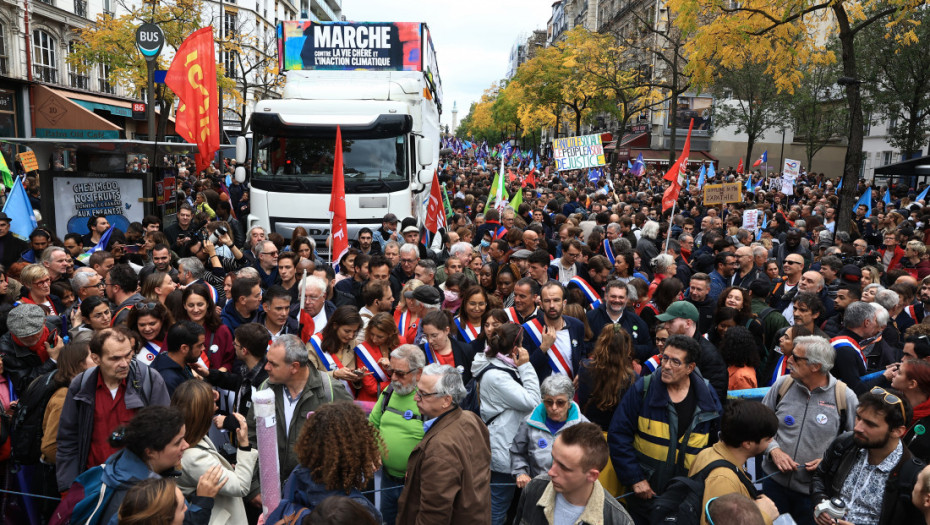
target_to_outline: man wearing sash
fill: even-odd
[[[831,344],[836,352],[835,363],[831,373],[838,379],[845,383],[859,395],[866,390],[866,384],[861,381],[860,377],[866,374],[866,361],[860,345],[861,342],[878,334],[881,330],[877,320],[875,311],[868,302],[856,301],[846,307],[844,318],[844,327],[837,336],[831,339]]]
[[[325,280],[313,275],[309,275],[300,282],[300,289],[303,299],[303,309],[299,317],[300,336],[303,341],[307,342],[312,335],[322,331],[336,307],[332,302],[326,300],[327,285]]]
[[[601,307],[602,301],[603,288],[609,277],[610,272],[613,267],[609,262],[607,258],[601,255],[590,256],[587,267],[587,273],[584,277],[577,275],[570,279],[566,287],[567,292],[577,294],[579,290],[587,311]]]
[[[642,363],[649,359],[655,352],[648,325],[631,310],[627,309],[630,285],[619,280],[614,280],[607,283],[604,297],[601,305],[587,312],[588,323],[596,337],[600,335],[606,325],[620,324],[627,333],[631,335],[635,352],[634,356]]]
[[[511,323],[523,324],[529,320],[536,317],[538,313],[537,300],[539,293],[539,285],[531,278],[527,277],[521,279],[515,284],[513,293],[514,299],[514,306],[504,309]]]
[[[555,282],[549,282],[541,288],[541,313],[524,324],[524,347],[530,352],[530,360],[541,381],[553,373],[563,373],[573,379],[583,354],[584,325],[576,319],[562,315],[565,304],[565,291],[561,285]]]

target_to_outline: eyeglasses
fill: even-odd
[[[671,365],[672,368],[677,368],[681,367],[684,363],[680,360],[676,358],[663,354],[660,357],[661,361],[663,364],[667,363]]]
[[[135,307],[137,311],[142,312],[150,311],[155,309],[159,303],[153,302],[146,303],[141,303],[136,305]]]
[[[564,399],[544,399],[543,404],[548,407],[556,406],[559,407],[563,407],[568,404],[568,400]]]
[[[260,252],[262,256],[263,255],[268,255],[274,257],[278,256],[280,252],[276,251],[272,251],[274,252]]]
[[[395,369],[391,370],[391,374],[392,376],[396,376],[401,379],[403,379],[412,373],[418,370],[418,368],[413,368],[407,371],[400,371]]]
[[[424,392],[418,389],[414,392],[414,396],[419,398],[422,399],[434,396],[437,396],[441,394],[437,392]]]
[[[800,357],[793,353],[788,358],[792,359],[797,362],[802,361],[808,361],[809,363],[809,359],[805,357]]]
[[[90,285],[83,286],[82,289],[91,288],[97,288],[102,290],[106,288],[106,284],[102,282],[99,283]]]
[[[908,422],[904,405],[902,400],[897,396],[880,387],[875,386],[870,391],[871,394],[883,396],[883,400],[887,405],[899,405],[904,423],[907,424]]]
[[[51,280],[50,278],[46,278],[46,279],[39,280],[34,282],[33,284],[36,285],[49,285],[51,284]]]
[[[786,264],[795,265],[803,265],[803,262],[794,261],[790,260],[785,260],[784,263]]]

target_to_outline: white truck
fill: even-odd
[[[237,140],[237,159],[251,158],[251,210],[246,227],[259,225],[290,239],[295,226],[304,226],[314,239],[320,251],[326,253],[325,241],[330,232],[329,204],[332,185],[336,130],[338,125],[342,132],[348,236],[354,240],[360,227],[378,228],[387,212],[401,218],[414,217],[423,225],[430,187],[438,162],[442,92],[434,48],[425,23],[293,22],[278,24],[279,67],[287,75],[282,99],[258,101],[250,118],[251,141]]]

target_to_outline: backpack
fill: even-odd
[[[842,434],[845,430],[847,415],[847,405],[846,394],[847,386],[844,382],[837,379],[837,381],[834,389],[835,393],[836,407],[840,415],[840,426],[837,435]],[[788,391],[795,380],[790,376],[786,376],[787,378],[779,388],[777,392],[775,403],[776,408],[781,399]]]
[[[57,371],[52,371],[35,379],[29,386],[19,400],[18,408],[12,419],[11,447],[12,457],[19,465],[33,465],[39,462],[41,455],[41,443],[43,436],[43,424],[45,411],[50,399],[57,390],[58,386],[53,379]]]
[[[114,491],[109,489],[102,479],[106,465],[100,465],[89,469],[79,475],[72,484],[70,489],[59,504],[50,520],[48,525],[99,525],[103,514],[113,496]]]
[[[277,506],[268,516],[265,522],[277,524],[282,519],[284,525],[297,525],[303,523],[305,517],[311,513],[311,509],[291,500],[284,496],[296,493],[296,478],[292,473],[288,478],[281,492],[282,498]]]
[[[499,367],[489,363],[487,367],[476,373],[465,387],[466,391],[466,396],[458,406],[464,410],[470,411],[481,417],[480,410],[480,378],[488,371],[494,369],[500,370],[506,372],[518,383],[522,386],[523,384],[515,370],[508,368]],[[484,423],[488,426],[498,417],[504,412],[502,412],[493,416]]]
[[[393,393],[393,387],[390,385],[383,390],[380,406],[382,415],[387,412],[390,412],[406,418],[404,413],[392,407],[388,406],[390,398]],[[411,418],[422,422],[427,419],[422,415],[413,415]]]
[[[705,481],[709,474],[718,468],[727,468],[734,472],[749,492],[750,498],[754,499],[758,493],[750,480],[739,471],[737,467],[728,461],[720,459],[712,462],[693,476],[677,476],[672,479],[664,492],[655,498],[650,517],[650,523],[659,524],[670,523],[685,525],[699,525],[704,512],[703,503]]]

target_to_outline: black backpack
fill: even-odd
[[[24,465],[38,464],[41,454],[41,443],[43,436],[43,423],[45,411],[51,397],[59,387],[53,379],[57,371],[52,371],[35,379],[26,390],[25,394],[20,397],[17,409],[12,420],[11,454],[15,462]]]
[[[705,480],[712,471],[718,468],[728,468],[734,472],[749,492],[751,498],[755,499],[758,493],[750,480],[740,472],[738,468],[730,462],[725,460],[717,460],[712,462],[692,477],[684,476],[679,476],[672,479],[663,493],[655,498],[650,517],[650,523],[657,524],[699,525],[704,512],[703,503]]]
[[[490,364],[474,375],[465,387],[467,392],[465,397],[459,405],[461,409],[470,411],[481,417],[480,410],[480,379],[489,370],[495,369],[507,372],[517,382],[522,386],[522,381],[514,369],[500,367]],[[496,414],[484,423],[488,426],[501,414]]]

